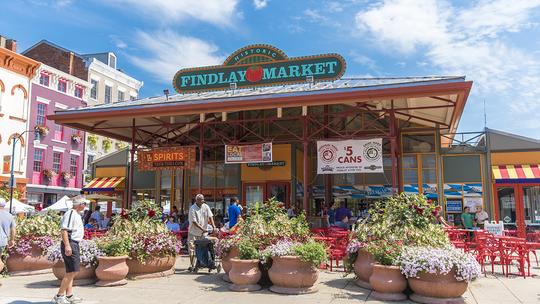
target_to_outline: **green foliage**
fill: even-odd
[[[98,138],[97,135],[91,134],[89,135],[88,136],[88,143],[89,145],[92,149],[96,149],[97,147]]]
[[[61,218],[56,212],[52,211],[45,214],[39,214],[27,217],[19,221],[17,225],[17,239],[26,236],[32,236],[36,237],[45,236],[49,236],[55,238],[60,237],[61,230],[60,229],[60,222]]]
[[[439,207],[426,200],[423,195],[414,195],[400,194],[383,201],[377,202],[369,212],[369,217],[361,222],[358,226],[356,234],[358,241],[367,243],[366,249],[373,254],[378,262],[387,265],[391,265],[399,254],[401,246],[427,246],[439,248],[449,244],[449,241],[446,234],[442,228],[437,222]]]
[[[125,256],[129,256],[131,250],[132,240],[128,237],[110,236],[106,238],[102,238],[97,241],[98,248],[102,250],[106,256],[111,257]]]
[[[239,251],[239,259],[244,260],[248,260],[259,259],[260,255],[259,251],[250,240],[241,240],[239,243],[238,247]]]
[[[307,242],[294,247],[293,249],[295,253],[301,260],[310,264],[317,267],[327,260],[327,254],[326,247],[322,244],[313,240]]]
[[[268,246],[275,243],[280,239],[284,238],[299,242],[304,242],[308,240],[310,235],[309,226],[303,213],[299,215],[295,218],[289,219],[283,205],[273,198],[263,204],[262,206],[258,203],[249,213],[246,220],[236,234],[242,239],[249,239],[260,251]]]
[[[0,187],[0,197],[4,198],[7,202],[9,202],[10,196],[10,188],[7,186],[10,184],[6,183],[2,183]],[[13,191],[13,198],[18,199],[22,196],[22,192],[14,188]]]
[[[103,149],[106,153],[107,152],[111,149],[112,145],[112,140],[108,138],[104,138],[102,144]]]

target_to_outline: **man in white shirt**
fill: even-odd
[[[84,210],[86,203],[83,198],[73,199],[73,208],[65,213],[61,220],[61,234],[62,240],[60,245],[66,273],[61,283],[58,293],[53,299],[54,303],[61,304],[70,304],[83,302],[81,298],[76,298],[73,294],[73,281],[80,269],[80,253],[79,242],[83,240],[84,234],[84,225],[80,213]]]
[[[212,228],[215,228],[215,225],[212,212],[210,208],[204,201],[204,196],[201,194],[197,194],[195,199],[195,203],[190,207],[188,217],[189,226],[188,231],[188,248],[190,259],[190,270],[194,268],[195,264],[195,246],[194,244],[195,240],[199,240],[204,238],[207,234],[207,226],[210,224]]]
[[[477,206],[477,211],[475,215],[475,219],[478,225],[476,226],[484,228],[483,227],[484,221],[486,221],[490,218],[489,217],[488,213],[484,210],[482,206]]]

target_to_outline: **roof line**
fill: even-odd
[[[537,139],[524,136],[511,133],[499,130],[491,129],[486,127],[485,130],[488,133],[493,133],[505,136],[507,136],[512,138],[519,139],[540,144],[540,139]]]
[[[44,43],[59,49],[63,51],[72,53],[82,59],[84,59],[80,54],[71,50],[65,48],[59,45],[45,39],[42,39],[21,53],[23,55],[27,53],[39,45]]]

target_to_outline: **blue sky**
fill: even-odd
[[[348,62],[346,76],[371,77],[433,75],[464,75],[475,84],[460,124],[460,131],[480,131],[484,125],[483,104],[485,99],[488,127],[540,139],[540,0],[491,0],[461,1],[410,0],[365,1],[357,0],[150,0],[5,0],[1,7],[0,34],[17,39],[20,52],[43,38],[79,53],[92,53],[113,50],[118,56],[118,67],[145,83],[141,93],[142,97],[160,95],[164,88],[172,89],[171,80],[177,70],[184,67],[219,64],[234,50],[253,43],[268,43],[281,49],[290,56],[298,56],[334,52],[342,54]]]

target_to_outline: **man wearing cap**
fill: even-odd
[[[188,248],[190,259],[190,270],[194,268],[195,264],[195,248],[194,241],[202,239],[207,235],[208,231],[207,227],[210,224],[212,228],[215,228],[215,225],[212,212],[209,206],[205,203],[203,194],[196,194],[195,202],[190,208],[188,216],[189,225],[188,232]]]
[[[71,201],[73,201],[73,205],[72,209],[66,212],[61,219],[61,234],[62,238],[61,245],[61,252],[65,267],[65,271],[66,273],[61,283],[58,293],[53,299],[54,303],[61,304],[69,304],[82,302],[82,299],[78,298],[73,295],[73,282],[74,278],[80,269],[80,255],[79,242],[84,238],[84,228],[82,219],[80,213],[85,209],[86,203],[83,198],[76,198]]]
[[[11,247],[15,244],[16,226],[15,222],[12,215],[8,211],[4,209],[6,205],[6,201],[2,198],[0,198],[0,256],[1,256],[6,246]]]

